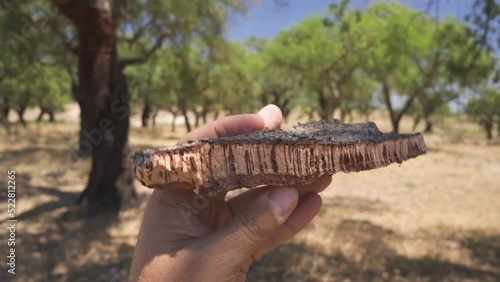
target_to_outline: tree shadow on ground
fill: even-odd
[[[390,243],[401,241],[403,235],[365,220],[341,219],[338,223],[331,226],[330,233],[334,235],[334,242],[329,246],[325,244],[316,244],[298,239],[277,248],[266,255],[251,267],[247,276],[249,281],[500,281],[500,266],[498,262],[500,241],[500,235],[490,236],[483,236],[476,232],[467,233],[460,238],[461,246],[473,254],[474,265],[453,262],[438,256],[426,256],[413,258],[402,255],[393,248]],[[357,205],[358,201],[351,202],[347,197],[343,203],[336,202],[349,208]],[[384,206],[374,207],[367,203],[363,203],[368,210],[377,211],[383,210]]]
[[[29,199],[43,198],[43,200],[31,202],[32,208],[17,215],[18,222],[16,226],[16,277],[17,281],[91,281],[86,276],[86,272],[93,273],[87,270],[87,266],[82,267],[78,265],[84,256],[87,262],[91,256],[98,264],[102,262],[111,264],[112,259],[105,259],[111,253],[108,249],[103,253],[99,253],[99,247],[108,244],[113,250],[129,256],[133,253],[132,247],[122,243],[113,242],[107,231],[113,226],[120,222],[116,214],[104,214],[91,218],[86,218],[84,209],[76,204],[79,192],[62,191],[55,187],[32,186],[28,184],[31,177],[25,173],[17,178],[22,185],[18,185],[17,197],[21,203]],[[5,270],[0,275],[0,281],[10,281]],[[94,281],[113,281],[111,276],[105,276],[110,279],[98,279]],[[83,280],[73,279],[81,275]],[[100,260],[102,254],[104,259]]]
[[[129,271],[131,264],[134,248],[126,244],[121,244],[117,250],[117,258],[110,261],[102,262],[96,262],[92,264],[87,264],[76,270],[67,274],[66,276],[60,275],[61,279],[63,277],[68,281],[80,282],[93,281],[99,281],[118,282],[127,280]]]
[[[462,237],[458,239],[462,247],[468,249],[474,258],[478,261],[483,265],[487,265],[500,270],[500,234],[490,235],[483,234],[482,232],[475,232]]]
[[[67,158],[70,153],[76,152],[73,147],[63,148],[65,149],[55,148],[51,148],[36,145],[14,150],[14,149],[2,151],[2,162],[6,165],[18,166],[23,163],[29,163],[33,160],[37,159],[37,153],[43,153],[43,157],[49,156],[50,160],[66,160],[66,156]]]

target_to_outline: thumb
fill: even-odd
[[[212,234],[211,243],[211,247],[215,248],[214,253],[218,253],[221,255],[220,259],[225,261],[229,265],[236,267],[240,267],[243,265],[249,266],[255,257],[257,251],[288,218],[297,205],[298,201],[298,194],[296,188],[280,187],[276,187],[265,191],[252,202],[246,209],[239,213],[234,215],[232,219],[223,227]]]

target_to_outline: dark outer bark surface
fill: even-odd
[[[108,211],[117,212],[122,205],[136,204],[137,197],[133,184],[133,177],[131,173],[131,163],[128,157],[130,151],[128,143],[129,117],[129,95],[123,73],[117,57],[115,35],[117,17],[120,0],[98,0],[94,1],[75,0],[71,1],[54,1],[62,13],[70,19],[76,28],[79,42],[78,55],[78,75],[80,84],[73,90],[81,108],[82,127],[80,134],[80,153],[92,155],[92,167],[87,186],[80,196],[79,202],[86,200],[87,206],[87,212],[89,216]]]
[[[173,147],[138,152],[133,156],[135,177],[144,185],[153,188],[178,187],[182,189],[194,189],[196,193],[209,195],[242,187],[254,187],[264,185],[294,185],[311,183],[322,176],[342,172],[354,172],[386,166],[395,162],[400,163],[405,160],[426,153],[427,149],[421,134],[409,134],[381,133],[374,123],[348,124],[336,120],[329,122],[311,122],[297,126],[287,131],[278,130],[254,132],[237,136],[197,140]]]

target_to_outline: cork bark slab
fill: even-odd
[[[135,176],[143,185],[152,188],[167,188],[192,189],[196,194],[210,195],[243,187],[249,188],[265,185],[295,185],[312,183],[322,176],[343,172],[348,173],[388,166],[392,163],[398,163],[426,153],[427,149],[421,134],[409,134],[381,133],[374,123],[345,124],[337,120],[327,122],[321,121],[300,124],[287,131],[273,130],[254,132],[237,136],[197,140],[168,148],[152,149],[137,152],[132,156]]]

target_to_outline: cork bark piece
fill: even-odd
[[[144,185],[151,188],[167,188],[192,189],[196,194],[210,195],[243,187],[249,188],[265,185],[295,185],[312,183],[322,176],[343,172],[347,173],[384,167],[392,163],[399,163],[426,153],[427,148],[421,134],[400,134],[380,132],[374,123],[345,124],[337,120],[331,121],[319,121],[300,124],[287,131],[279,130],[267,130],[229,137],[196,140],[172,147],[140,151],[132,155],[135,177]]]

